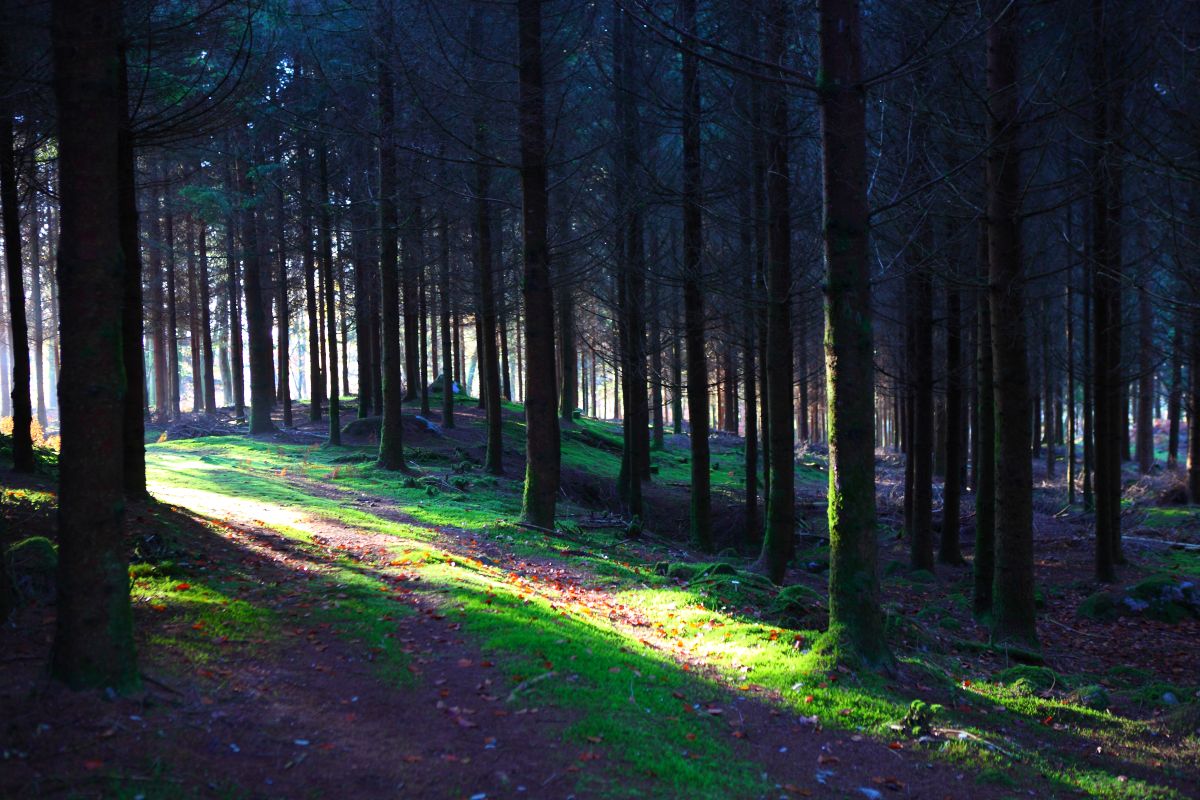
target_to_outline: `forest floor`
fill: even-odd
[[[3,543],[26,542],[13,551],[25,603],[0,630],[0,797],[794,798],[1200,797],[1200,621],[1158,596],[1199,576],[1200,507],[1155,505],[1173,479],[1166,471],[1128,485],[1124,522],[1128,560],[1117,587],[1098,587],[1092,579],[1090,516],[1065,505],[1064,481],[1038,477],[1035,523],[1043,664],[988,646],[986,628],[970,615],[970,566],[939,566],[936,574],[910,571],[900,529],[900,461],[884,454],[879,463],[881,569],[895,674],[857,674],[832,668],[809,649],[825,622],[824,460],[819,452],[804,452],[797,465],[800,550],[783,591],[748,570],[754,548],[739,547],[743,448],[736,436],[715,437],[713,475],[720,556],[693,554],[686,546],[687,439],[674,437],[655,455],[644,537],[625,540],[612,486],[620,460],[620,426],[583,419],[564,432],[564,487],[560,529],[554,535],[518,526],[523,426],[517,406],[506,406],[506,477],[481,474],[481,412],[464,400],[453,431],[405,415],[410,475],[386,474],[374,466],[370,431],[335,448],[323,445],[321,422],[263,438],[232,436],[179,439],[151,430],[147,452],[152,502],[129,509],[132,590],[143,684],[134,694],[70,693],[44,676],[55,621],[48,555],[27,537],[54,537],[54,464],[32,478],[0,472]],[[962,537],[970,558],[969,502]]]

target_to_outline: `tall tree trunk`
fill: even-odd
[[[417,274],[423,262],[423,251],[417,244],[420,229],[423,224],[420,203],[416,202],[408,227],[410,237],[406,239],[402,264],[402,288],[403,314],[405,401],[411,402],[419,399],[421,382],[420,376],[419,341],[419,307],[417,287]]]
[[[214,414],[217,408],[215,389],[214,358],[212,338],[212,328],[210,314],[210,291],[208,265],[207,228],[206,222],[202,218],[199,223],[198,235],[199,241],[199,269],[200,311],[201,315],[200,326],[203,348],[204,411],[208,414]]]
[[[1084,511],[1089,513],[1095,511],[1095,501],[1093,485],[1093,478],[1095,471],[1095,424],[1093,391],[1094,383],[1094,359],[1092,355],[1092,344],[1094,340],[1092,329],[1093,283],[1093,266],[1091,262],[1091,245],[1087,244],[1083,271],[1084,289],[1082,303],[1082,392],[1083,454],[1081,490]]]
[[[911,318],[913,343],[912,352],[915,359],[912,365],[914,386],[912,409],[912,436],[907,457],[913,462],[913,477],[912,526],[909,531],[911,567],[915,570],[934,570],[934,550],[932,524],[932,492],[934,451],[933,328],[933,295],[932,278],[928,265],[922,264],[911,269],[909,301],[914,311]],[[919,249],[921,261],[931,257],[933,249],[931,222],[925,221],[926,230],[918,236],[925,246]]]
[[[517,0],[519,57],[518,62],[519,96],[518,111],[524,232],[524,275],[523,292],[525,305],[526,361],[525,405],[527,433],[526,469],[522,515],[527,522],[545,528],[553,528],[560,477],[560,433],[556,411],[554,318],[547,233],[548,201],[543,67],[542,60],[542,0]]]
[[[1066,298],[1066,354],[1067,376],[1067,503],[1069,507],[1074,505],[1076,497],[1077,464],[1076,431],[1076,410],[1075,391],[1076,383],[1075,352],[1074,290],[1072,284],[1074,271],[1073,264],[1067,275]]]
[[[454,370],[450,296],[451,292],[449,233],[446,215],[442,213],[439,217],[440,270],[441,336],[443,344],[442,357],[442,424],[444,428],[454,428]]]
[[[959,289],[955,284],[957,276],[952,274],[947,278],[946,301],[946,467],[943,488],[943,513],[938,558],[941,563],[955,565],[963,563],[959,538],[960,514],[963,468],[963,404],[961,356],[962,348],[961,305]]]
[[[993,348],[989,290],[985,289],[979,292],[977,303],[977,388],[979,456],[977,460],[973,573],[973,612],[981,617],[992,609],[995,572],[995,540],[996,458]],[[986,288],[989,278],[989,231],[986,222],[981,227],[979,240],[980,252],[978,259],[982,274],[982,282]]]
[[[1018,1],[992,0],[988,7],[996,14],[987,33],[988,115],[987,138],[992,144],[988,154],[987,182],[990,310],[991,314],[997,454],[996,462],[995,575],[993,595],[992,637],[997,642],[1011,641],[1036,647],[1032,526],[1032,478],[1028,356],[1020,223],[1021,199],[1018,147]]]
[[[661,451],[665,446],[665,436],[663,410],[662,372],[663,368],[662,358],[663,342],[659,289],[659,282],[655,279],[651,285],[650,305],[653,310],[650,321],[650,341],[649,345],[651,365],[650,388],[650,405],[653,449]],[[659,263],[656,256],[653,263]],[[747,399],[748,404],[753,401]]]
[[[700,122],[700,89],[698,75],[698,60],[695,54],[696,30],[696,0],[682,0],[681,26],[685,36],[682,53],[683,118],[682,124],[683,176],[683,287],[688,382],[687,391],[691,452],[690,536],[692,543],[702,551],[712,551],[712,546],[709,428],[709,391],[705,335],[704,277],[703,262],[701,133]]]
[[[195,226],[193,217],[189,214],[185,219],[185,238],[187,285],[187,295],[188,299],[187,310],[189,330],[190,356],[192,379],[192,414],[203,412],[204,407],[201,359],[201,339],[199,331],[199,318],[198,287],[196,271]]]
[[[860,8],[858,0],[819,0],[820,65],[825,78],[819,97],[823,167],[825,279],[827,284],[825,349],[829,447],[828,521],[830,537],[830,601],[827,645],[839,660],[879,665],[892,663],[884,635],[878,583],[873,425],[873,346],[868,249],[869,220],[865,139],[865,91],[862,85],[862,46]]]
[[[243,147],[235,162],[235,176],[241,196],[240,209],[240,227],[242,234],[243,285],[245,300],[249,356],[251,403],[248,432],[253,435],[276,431],[271,415],[274,402],[274,369],[269,308],[263,288],[257,187],[245,160],[254,153],[243,135]]]
[[[30,221],[30,256],[31,298],[33,317],[33,356],[36,409],[36,416],[43,433],[48,425],[45,385],[44,357],[45,333],[43,306],[42,268],[40,228],[41,224],[35,180],[31,180],[30,199],[28,209],[28,214]],[[36,161],[31,159],[31,178],[36,179]]]
[[[14,132],[14,114],[7,102],[0,105],[0,204],[2,208],[10,327],[13,358],[12,377],[13,443],[13,469],[19,472],[32,472],[34,468],[33,446],[31,434],[32,412],[30,393],[30,354],[26,312],[21,246],[20,213],[18,202]]]
[[[1153,337],[1153,308],[1150,295],[1143,284],[1138,291],[1139,315],[1139,373],[1137,393],[1137,406],[1136,449],[1139,473],[1144,475],[1150,472],[1154,464],[1154,445],[1153,412],[1155,373],[1156,368]]]
[[[61,309],[62,371],[59,382],[62,446],[59,463],[58,562],[56,630],[50,672],[72,687],[111,687],[119,691],[138,685],[134,645],[123,513],[123,398],[126,388],[122,351],[123,262],[121,252],[119,138],[125,121],[120,92],[118,34],[122,14],[119,0],[97,0],[83,5],[69,0],[53,0],[51,28],[59,136],[57,144],[61,217],[58,269]]]
[[[178,330],[178,306],[176,272],[174,216],[169,200],[165,207],[163,234],[164,238],[163,242],[165,258],[164,263],[166,274],[166,339],[168,350],[168,386],[169,412],[172,420],[177,420],[180,415],[180,372]],[[169,182],[171,176],[164,173],[164,178]]]
[[[767,501],[765,534],[759,563],[774,584],[782,584],[788,564],[794,553],[795,523],[793,381],[792,278],[787,99],[782,84],[771,83],[766,88],[764,97],[768,164],[766,193],[768,226],[767,249],[767,344],[764,367],[767,373],[767,393],[763,399],[768,405],[771,482]],[[771,0],[766,17],[766,61],[783,68],[786,57],[789,25],[787,0]]]
[[[556,291],[560,333],[558,374],[560,383],[559,398],[559,416],[564,426],[574,425],[573,414],[578,402],[577,394],[578,366],[576,343],[577,339],[574,302],[574,294],[570,286],[563,284]]]
[[[311,151],[305,143],[297,154],[300,191],[300,243],[303,263],[307,322],[310,395],[309,420],[315,422],[322,418],[322,407],[325,401],[325,385],[321,364],[321,349],[317,291],[316,286],[316,266],[313,239],[312,206],[314,201],[309,170]]]
[[[1180,421],[1182,405],[1182,369],[1184,340],[1183,336],[1184,314],[1178,311],[1174,317],[1171,350],[1171,373],[1168,406],[1169,432],[1168,436],[1167,463],[1168,469],[1174,470],[1178,468],[1178,457],[1180,437]]]
[[[282,183],[276,182],[274,194],[275,227],[274,236],[276,244],[276,324],[278,331],[278,373],[277,396],[282,406],[284,427],[290,428],[294,425],[290,381],[290,312],[289,308],[285,218],[285,204]],[[284,164],[282,149],[276,151],[274,158],[276,164]]]
[[[318,188],[320,195],[320,212],[318,220],[320,241],[320,251],[319,268],[324,296],[325,324],[328,340],[326,359],[329,391],[329,445],[341,445],[340,409],[336,307],[333,274],[332,224],[329,206],[328,141],[323,141],[319,150],[318,161]]]
[[[485,470],[492,475],[503,475],[503,428],[499,356],[497,344],[497,317],[494,284],[493,245],[492,235],[493,227],[491,195],[492,187],[492,168],[487,159],[490,145],[488,134],[489,124],[482,104],[477,108],[474,120],[474,149],[477,154],[474,169],[475,252],[480,306],[479,312],[481,385],[486,414],[486,433]],[[469,23],[468,38],[475,52],[480,52],[482,37],[482,13],[479,7],[473,7]],[[570,328],[564,321],[562,351],[575,353]],[[574,383],[575,373],[573,363],[569,369],[564,360],[563,375],[564,390]],[[483,64],[480,60],[475,66],[482,72]],[[476,77],[482,85],[484,75],[480,74]],[[568,292],[568,306],[565,311],[570,313]],[[575,404],[571,397],[571,410]]]
[[[119,209],[118,216],[120,246],[122,255],[121,334],[121,351],[126,380],[124,388],[122,422],[123,442],[121,463],[125,496],[138,501],[146,496],[145,445],[145,410],[147,401],[144,349],[143,273],[136,188],[136,168],[134,144],[128,112],[126,51],[122,48],[118,65],[118,105],[121,110],[121,121],[118,136]],[[61,308],[59,326],[61,339]]]
[[[394,72],[391,59],[394,35],[394,9],[392,0],[378,0],[377,9],[380,41],[377,56],[379,121],[380,129],[379,164],[379,206],[380,257],[379,266],[382,313],[382,385],[384,409],[380,438],[378,464],[386,470],[404,470],[403,438],[399,292],[397,253],[396,177]]]
[[[150,295],[150,313],[153,367],[154,407],[154,418],[161,423],[168,421],[170,404],[167,332],[164,285],[165,279],[163,268],[163,236],[161,199],[156,189],[153,194],[153,207],[149,221],[149,255],[151,280]]]
[[[1115,140],[1119,114],[1105,47],[1108,33],[1106,0],[1092,0],[1092,43],[1091,84],[1096,95],[1093,108],[1092,189],[1092,245],[1094,324],[1095,441],[1096,577],[1102,582],[1116,581],[1115,565],[1119,556],[1122,436],[1128,422],[1126,385],[1121,374],[1121,278],[1122,266],[1120,230],[1121,154]]]
[[[231,379],[233,387],[233,402],[235,419],[239,421],[245,419],[244,365],[241,313],[239,298],[239,259],[235,244],[236,238],[236,224],[234,216],[230,214],[226,220],[226,291],[228,303],[228,316],[231,366]],[[234,185],[229,172],[229,159],[226,158],[226,182],[231,191]],[[157,274],[153,267],[153,258],[151,272]],[[243,248],[245,232],[243,232]]]

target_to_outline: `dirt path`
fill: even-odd
[[[813,719],[780,710],[778,699],[759,687],[741,691],[652,623],[637,609],[617,599],[606,581],[574,565],[547,558],[520,557],[499,543],[451,528],[426,528],[435,537],[433,544],[447,553],[504,571],[517,592],[545,599],[555,608],[610,626],[633,642],[639,640],[682,667],[723,687],[722,696],[690,711],[720,715],[728,727],[731,756],[755,762],[781,787],[782,796],[874,796],[873,792],[930,798],[994,796],[990,787],[977,786],[950,765],[929,762],[899,746],[843,731],[826,731]],[[419,730],[432,714],[444,724],[425,728],[432,734],[415,753],[422,758],[395,772],[373,773],[371,763],[394,759],[398,748],[360,743],[387,741],[387,730],[356,723],[340,729],[357,775],[379,781],[368,793],[384,789],[387,780],[404,780],[417,797],[523,796],[548,797],[566,796],[554,783],[568,787],[575,781],[563,779],[584,768],[627,783],[638,779],[620,774],[620,752],[593,761],[587,754],[594,748],[573,747],[562,740],[570,712],[548,708],[526,713],[502,702],[507,691],[492,684],[491,664],[456,633],[457,626],[441,616],[446,598],[417,591],[407,596],[421,612],[414,619],[397,623],[398,634],[418,656],[417,695],[425,694],[425,705],[407,705],[399,729]],[[309,534],[327,559],[346,555],[386,580],[404,576],[405,567],[390,566],[397,539],[303,513],[263,509],[251,516],[236,499],[219,508],[206,496],[205,511],[229,524],[227,533],[287,570],[322,570],[322,563],[310,564],[311,555],[300,555],[295,541],[263,529],[261,516]],[[348,685],[363,684],[363,662],[343,653],[337,657],[357,666],[309,676],[339,692],[327,703],[344,708]],[[475,754],[468,765],[455,762],[464,788],[460,794],[436,783],[444,771],[444,754],[471,753],[493,739],[509,745]],[[410,524],[416,522],[380,498],[359,496],[382,519]],[[296,476],[288,481],[327,498],[347,500],[347,493]],[[370,705],[383,710],[397,705],[394,689],[375,690]],[[322,655],[340,651],[332,634],[315,638],[308,633],[306,645],[330,646]],[[161,500],[188,506],[187,490],[164,490]],[[452,698],[471,705],[464,720]],[[688,709],[695,698],[681,697],[681,707]],[[303,712],[304,704],[296,702],[292,713]]]

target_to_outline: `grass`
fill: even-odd
[[[355,449],[279,446],[234,438],[162,443],[148,448],[153,480],[160,485],[226,495],[252,502],[272,526],[304,545],[312,540],[301,523],[270,519],[273,506],[396,537],[398,554],[419,559],[423,582],[446,598],[446,608],[506,676],[522,704],[548,703],[572,710],[575,721],[567,734],[579,747],[622,758],[633,782],[598,785],[603,780],[583,770],[580,785],[610,797],[645,796],[638,780],[697,797],[754,796],[767,789],[756,766],[729,758],[730,727],[725,717],[706,713],[728,687],[805,716],[815,715],[823,725],[890,739],[914,700],[881,676],[838,673],[808,649],[819,630],[786,628],[754,617],[763,609],[738,605],[731,583],[682,585],[622,552],[618,557],[564,546],[561,540],[507,525],[517,512],[520,498],[505,484],[472,486],[466,502],[450,503],[445,490],[431,496],[420,482],[411,486],[364,463],[334,474],[337,462]],[[997,724],[1016,731],[997,745],[1015,756],[994,767],[997,755],[986,746],[952,741],[937,744],[929,756],[964,762],[986,778],[989,768],[1025,781],[1040,772],[1062,793],[1085,791],[1099,797],[1170,797],[1172,792],[1061,756],[1070,741],[1131,742],[1145,736],[1146,724],[1072,701],[1066,681],[1056,696],[1040,696],[1048,687],[1010,674],[965,680],[956,660],[904,652],[900,661],[958,700],[935,724],[966,731],[983,742],[995,740]],[[552,555],[609,582],[611,602],[636,608],[669,643],[676,658],[642,642],[633,630],[615,625],[587,606],[564,608],[554,597],[498,568],[440,548],[433,536],[443,526],[497,539],[521,555]],[[362,580],[363,592],[350,594],[323,613],[359,640],[384,643],[387,625],[372,629],[370,621],[382,619],[370,571],[343,558],[337,562],[338,586]],[[614,426],[587,420],[578,427],[592,432],[566,442],[564,452],[602,478],[619,466]],[[343,500],[364,495],[379,499],[414,521],[405,524]],[[446,460],[433,458],[418,466],[430,477],[440,476]],[[403,672],[403,652],[384,652],[379,661]],[[1154,752],[1133,747],[1130,760],[1149,765]],[[686,474],[686,463],[660,471],[660,480]],[[1056,752],[1039,746],[1047,740],[1065,745]],[[678,458],[678,452],[666,451],[658,459]]]
[[[649,545],[637,550],[607,535],[571,529],[565,538],[514,527],[521,503],[516,478],[492,480],[462,467],[462,458],[428,450],[410,451],[418,474],[410,479],[375,468],[372,448],[280,445],[235,436],[153,443],[146,448],[151,487],[176,505],[217,518],[227,511],[285,535],[298,553],[323,565],[305,591],[321,598],[306,609],[305,626],[317,625],[370,652],[380,678],[400,687],[412,682],[409,657],[393,635],[395,618],[412,610],[396,601],[388,565],[420,575],[422,590],[495,664],[502,691],[517,708],[548,704],[567,710],[571,722],[565,736],[589,758],[621,760],[621,770],[592,770],[582,761],[578,789],[601,797],[747,797],[773,793],[759,766],[737,754],[737,728],[728,712],[732,697],[740,694],[838,730],[889,741],[973,771],[977,783],[1012,788],[1040,784],[1048,796],[1179,797],[1164,785],[1124,777],[1130,766],[1163,771],[1163,741],[1152,736],[1152,722],[1086,705],[1083,689],[1102,682],[1122,703],[1160,705],[1163,689],[1146,673],[1123,669],[1104,676],[1062,676],[1031,667],[984,675],[952,653],[939,654],[943,623],[967,602],[961,594],[940,598],[912,617],[891,616],[889,626],[903,671],[919,678],[923,698],[937,697],[943,705],[921,725],[964,732],[921,743],[910,723],[914,692],[883,675],[840,672],[812,650],[823,614],[771,618],[778,594],[736,571],[721,575],[659,574],[653,566],[669,556]],[[206,562],[180,557],[133,567],[134,602],[164,617],[151,644],[180,654],[188,664],[209,670],[231,646],[271,647],[292,625],[280,605],[286,587],[252,586],[227,557]],[[585,418],[564,435],[563,464],[605,481],[616,477],[620,456],[620,427]],[[552,558],[584,575],[587,587],[604,586],[601,595],[539,581],[476,556],[469,537],[494,541],[519,557]],[[389,561],[370,563],[350,552],[328,552],[313,541],[314,525],[323,520],[391,538]],[[742,448],[724,445],[715,455],[714,488],[738,493],[744,477]],[[672,447],[653,453],[659,482],[688,481],[687,451]],[[1200,555],[1173,551],[1163,555],[1166,570],[1196,570]],[[797,465],[797,478],[817,489],[827,480],[819,462]],[[3,501],[48,505],[53,495],[4,490]],[[633,608],[646,626],[608,618],[609,609]],[[1100,765],[1080,755],[1098,747],[1121,753]],[[1200,742],[1192,735],[1170,752],[1200,755]],[[1193,687],[1172,686],[1181,702],[1195,702]],[[522,437],[522,421],[508,419],[505,436]],[[805,590],[793,592],[802,611],[815,597]],[[802,561],[823,559],[824,547],[802,552]],[[914,575],[897,573],[890,581],[912,587]],[[178,533],[178,550],[188,552],[186,534]]]

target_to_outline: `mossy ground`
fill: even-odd
[[[130,570],[135,605],[156,621],[143,644],[173,656],[186,670],[217,670],[231,650],[268,660],[293,625],[284,612],[298,591],[284,582],[263,585],[220,556],[194,557],[194,536],[229,534],[230,519],[280,538],[295,558],[322,565],[305,588],[305,624],[370,649],[375,673],[402,692],[412,683],[411,654],[393,635],[394,619],[414,611],[396,603],[399,571],[496,665],[501,694],[516,693],[522,703],[569,709],[568,742],[621,764],[620,774],[584,768],[572,778],[587,796],[760,797],[781,794],[729,719],[737,697],[795,719],[811,720],[839,736],[893,743],[896,750],[965,770],[979,790],[1034,791],[1040,796],[1181,797],[1180,786],[1195,778],[1200,742],[1194,730],[1166,738],[1156,716],[1168,691],[1184,706],[1197,704],[1196,686],[1161,682],[1145,669],[1115,668],[1106,674],[1060,674],[1050,666],[993,668],[997,658],[971,638],[968,591],[962,580],[895,570],[885,579],[889,636],[900,670],[893,676],[839,669],[815,648],[824,627],[823,546],[813,544],[797,555],[801,580],[782,592],[747,570],[750,553],[700,563],[681,560],[678,545],[658,539],[630,543],[611,530],[578,527],[594,510],[566,503],[560,536],[518,527],[520,488],[515,479],[484,477],[450,449],[424,441],[409,450],[414,476],[397,476],[374,467],[372,447],[331,447],[218,437],[154,443],[147,448],[151,489],[168,503],[154,512],[162,530],[173,529],[173,515],[198,516],[205,527],[168,530],[168,547],[149,554]],[[606,480],[615,477],[620,455],[619,426],[582,419],[564,438],[564,465]],[[736,495],[743,479],[741,449],[733,444],[715,455],[714,485]],[[673,444],[654,455],[657,483],[687,482],[686,449]],[[330,545],[329,530],[361,532],[387,553]],[[825,477],[818,464],[798,466],[798,477],[816,491]],[[1194,569],[1191,554],[1169,553],[1163,568]],[[505,435],[519,437],[522,423],[510,418]],[[114,774],[114,792],[129,794],[130,785]],[[52,503],[49,493],[20,501]],[[1048,603],[1063,602],[1049,586]],[[882,545],[894,535],[883,525]]]

